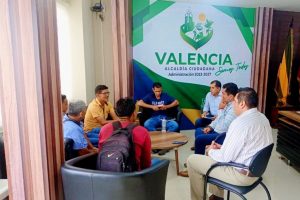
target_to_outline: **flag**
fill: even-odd
[[[280,65],[278,70],[277,79],[275,87],[275,91],[277,96],[277,106],[281,107],[286,106],[287,102],[287,97],[290,93],[289,88],[291,76],[292,63],[293,59],[293,18],[290,24],[289,31],[287,39],[287,43],[285,47]]]

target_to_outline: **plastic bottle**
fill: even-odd
[[[162,120],[162,132],[165,133],[166,131],[166,125],[167,121],[164,117]]]

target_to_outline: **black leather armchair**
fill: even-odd
[[[65,162],[61,169],[63,182],[65,200],[93,200],[97,199],[102,200],[165,200],[165,190],[166,180],[169,162],[168,160],[163,160],[151,167],[138,172],[126,173],[121,173],[101,171],[95,170],[97,158],[97,154],[90,154],[78,157]]]
[[[78,151],[74,150],[73,151],[73,147],[74,141],[72,139],[68,138],[64,138],[64,144],[65,156],[65,160],[68,160],[74,158],[78,156]]]
[[[3,137],[3,133],[1,130],[0,135],[0,179],[5,179],[7,178],[6,165],[5,157],[4,144]]]

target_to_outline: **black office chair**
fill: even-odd
[[[178,106],[176,106],[166,110],[167,120],[173,119],[177,122],[179,126],[179,130],[178,131],[180,130],[180,124],[182,116],[182,112],[180,110]],[[144,126],[144,122],[152,116],[153,110],[148,108],[142,107],[140,106],[139,108],[139,112],[138,116],[139,122],[141,126]]]
[[[3,132],[0,132],[0,179],[5,179],[7,178],[6,163],[5,156],[4,145],[3,136]]]
[[[225,163],[217,163],[213,164],[207,172],[205,176],[204,191],[204,195],[203,199],[206,200],[206,196],[207,184],[208,183],[215,185],[223,189],[228,191],[227,196],[227,200],[229,200],[230,196],[230,192],[232,192],[236,194],[242,198],[243,200],[247,199],[243,196],[252,190],[258,185],[261,184],[264,189],[266,192],[269,200],[271,200],[271,197],[269,192],[267,188],[263,182],[261,181],[263,180],[262,176],[267,167],[268,161],[269,161],[274,144],[272,144],[262,149],[262,150],[256,153],[250,163],[249,167],[246,166],[238,163],[231,163],[233,162]],[[240,168],[248,170],[255,177],[259,177],[258,180],[251,185],[249,186],[238,186],[227,183],[215,178],[209,176],[210,172],[215,168],[222,166],[231,166]]]
[[[73,147],[74,141],[72,139],[68,138],[64,138],[64,145],[65,155],[65,159],[66,161],[69,160],[78,156],[78,151],[73,149]]]
[[[100,171],[96,169],[97,154],[92,153],[72,159],[66,162],[61,168],[65,200],[109,200],[165,200],[165,190],[167,174],[169,164],[169,160],[162,160],[149,168],[140,171],[127,173]]]

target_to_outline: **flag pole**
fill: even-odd
[[[293,58],[293,54],[294,50],[293,43],[294,39],[293,34],[293,26],[294,18],[292,17],[289,28],[290,33],[291,31],[290,36],[291,38],[290,39],[292,44],[291,47],[291,59],[290,63],[291,62],[288,74],[289,79],[288,88],[288,95],[292,94],[291,93],[290,91],[291,77],[292,68]]]
[[[292,67],[293,57],[293,16],[289,25],[289,29],[285,46],[282,57],[282,60],[279,66],[277,75],[277,79],[275,87],[275,92],[277,96],[277,107],[282,107],[286,106],[287,102],[287,96],[290,95],[290,88],[289,86],[290,84]]]

